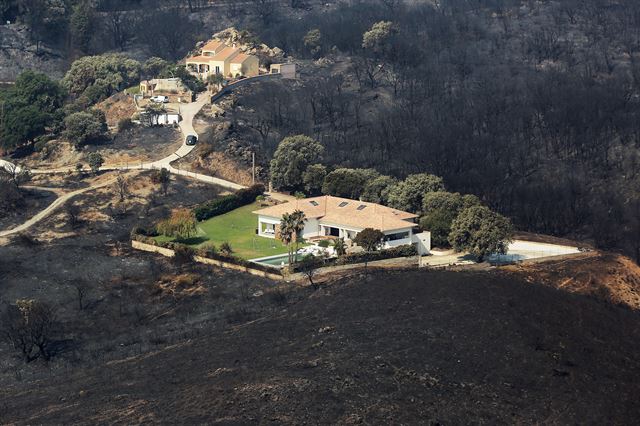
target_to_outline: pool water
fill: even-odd
[[[287,254],[282,255],[272,256],[266,258],[252,259],[252,262],[279,267],[281,267],[288,264],[289,258]]]

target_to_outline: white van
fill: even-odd
[[[158,96],[154,96],[149,99],[153,102],[160,103],[168,103],[169,101],[169,100],[168,96],[164,96],[160,95]]]

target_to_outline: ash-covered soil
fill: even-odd
[[[79,366],[61,373],[47,372],[37,381],[16,383],[0,391],[2,421],[10,423],[136,423],[141,422],[250,424],[263,422],[326,424],[356,423],[391,424],[543,423],[548,424],[585,423],[603,424],[630,423],[640,415],[638,375],[640,371],[640,317],[637,311],[596,299],[527,282],[521,273],[499,270],[488,272],[435,272],[413,271],[361,274],[334,282],[315,292],[299,288],[290,292],[303,295],[255,318],[238,317],[226,327],[201,328],[189,338],[118,360]]]

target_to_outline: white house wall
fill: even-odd
[[[258,226],[258,235],[262,237],[271,238],[275,238],[275,233],[273,234],[268,234],[263,232],[263,224],[269,224],[274,225],[274,227],[280,224],[280,219],[259,215]]]
[[[318,236],[320,228],[319,227],[319,223],[318,219],[307,219],[305,223],[305,225],[304,229],[302,233],[303,238],[306,238]]]
[[[425,255],[430,253],[431,245],[431,236],[430,232],[427,231],[412,235],[412,242],[415,243],[419,254],[421,255]]]

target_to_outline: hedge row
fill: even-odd
[[[370,252],[351,253],[336,259],[336,265],[343,265],[357,263],[361,263],[387,259],[401,257],[405,257],[416,256],[418,253],[416,247],[412,245],[401,245],[393,248]]]
[[[257,196],[264,194],[265,188],[263,184],[257,184],[250,187],[239,190],[232,194],[208,201],[194,208],[193,213],[198,221],[202,221],[231,211],[235,209],[254,202]]]
[[[252,262],[232,255],[226,255],[215,252],[208,247],[204,247],[200,249],[194,249],[184,244],[175,242],[157,242],[154,238],[134,232],[139,229],[135,227],[131,234],[132,239],[143,243],[169,249],[176,251],[181,251],[190,250],[193,255],[197,255],[201,257],[225,262],[253,269],[276,274],[281,274],[281,271],[276,268],[270,266]]]
[[[372,252],[362,252],[349,254],[336,258],[325,259],[319,266],[320,267],[344,265],[368,262],[393,258],[414,256],[418,255],[416,247],[412,245],[404,245],[396,247]],[[291,268],[293,272],[297,272],[300,270],[299,265],[295,264]]]

